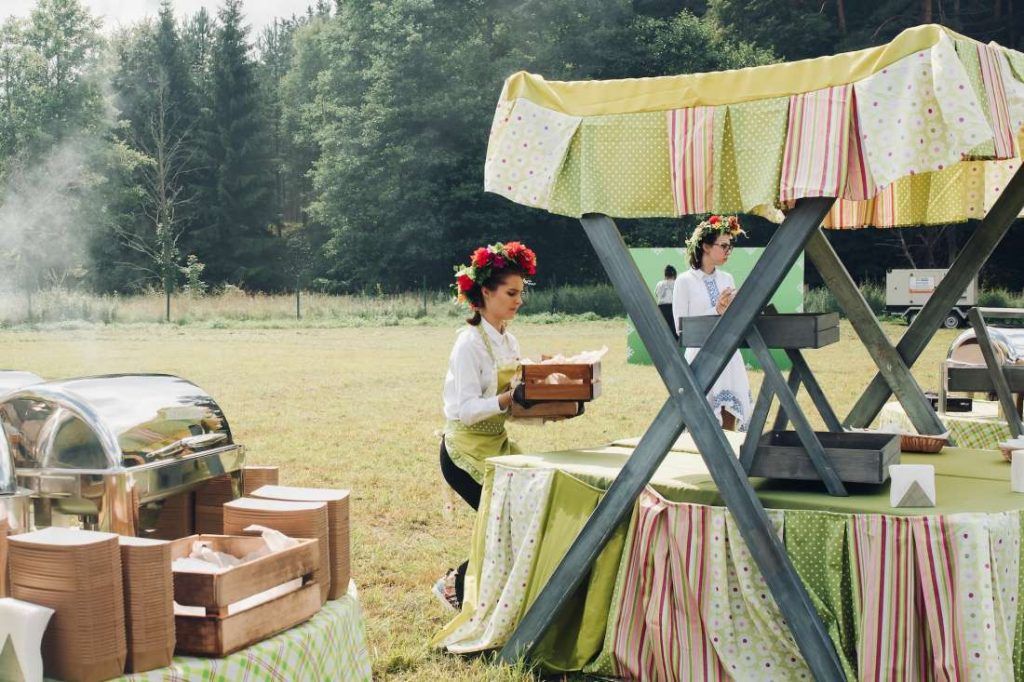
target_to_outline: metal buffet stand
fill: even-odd
[[[231,474],[236,496],[240,496],[245,447],[235,443],[224,413],[209,394],[186,380],[171,375],[141,374],[91,377],[27,385],[0,395],[0,423],[5,437],[0,440],[0,472],[7,471],[6,487],[11,485],[10,464],[22,498],[31,494],[34,526],[67,525],[107,531],[138,536],[154,525],[163,499],[192,489],[215,476]]]

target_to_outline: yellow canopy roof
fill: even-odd
[[[901,226],[949,223],[983,216],[1020,163],[1018,134],[1024,124],[1024,55],[995,44],[980,44],[938,25],[910,28],[887,45],[828,57],[723,72],[609,81],[551,82],[521,71],[506,80],[493,120],[485,168],[485,188],[522,204],[576,217],[592,211],[619,217],[669,217],[689,214],[749,212],[776,219],[800,197],[838,197],[826,227]]]

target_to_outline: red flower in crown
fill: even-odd
[[[709,224],[714,225],[715,225],[720,222],[720,217],[717,215],[711,215],[708,220]]]
[[[484,267],[491,262],[493,255],[487,247],[479,247],[474,252],[471,258],[471,264],[476,267]]]
[[[457,278],[457,285],[460,292],[466,292],[472,289],[474,283],[473,279],[469,276],[465,274],[460,274]]]

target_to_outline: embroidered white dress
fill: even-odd
[[[727,288],[735,288],[734,279],[730,274],[717,269],[709,275],[698,269],[692,269],[677,278],[673,294],[673,319],[677,321],[677,332],[679,318],[708,315],[717,315],[715,308],[721,292]],[[721,424],[721,411],[723,407],[736,417],[738,431],[746,431],[752,410],[752,399],[749,382],[741,355],[738,350],[729,361],[725,369],[707,394],[707,398],[717,418]],[[700,348],[686,348],[685,355],[687,362],[692,362]]]

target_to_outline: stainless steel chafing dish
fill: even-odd
[[[34,502],[35,526],[76,525],[134,536],[153,526],[162,499],[194,488],[217,475],[231,474],[238,495],[244,461],[244,447],[234,443],[228,422],[214,399],[194,384],[175,376],[148,374],[99,376],[27,385],[0,396],[0,420],[14,464],[17,483],[31,491]]]
[[[0,533],[10,532],[17,533],[29,530],[32,524],[31,513],[32,507],[29,489],[18,488],[13,459],[6,439],[0,438]],[[43,380],[30,372],[10,371],[0,371],[0,395]]]

